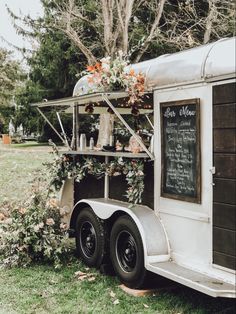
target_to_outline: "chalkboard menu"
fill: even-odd
[[[162,181],[161,192],[161,196],[191,202],[200,203],[201,200],[200,195],[201,191],[200,164],[200,103],[199,99],[191,99],[189,100],[177,101],[161,103],[161,126],[162,134],[161,138],[162,142],[162,172],[161,177]]]

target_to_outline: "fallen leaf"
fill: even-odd
[[[115,305],[119,304],[119,300],[117,299],[112,303]]]
[[[82,281],[87,278],[87,275],[82,275],[78,277],[79,278],[77,279]]]
[[[150,307],[146,304],[144,304],[142,305],[146,308],[148,308]]]
[[[86,275],[86,273],[81,271],[77,271],[77,273],[76,271],[74,275],[77,276],[75,277]]]
[[[87,275],[88,277],[95,276],[97,275],[94,273],[88,273]]]
[[[116,295],[112,290],[110,293],[110,295],[113,299]]]
[[[51,285],[58,283],[54,280],[50,280],[49,283],[49,284],[53,284]]]

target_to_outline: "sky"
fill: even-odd
[[[41,5],[40,0],[0,0],[0,48],[1,47],[14,51],[14,58],[18,59],[22,58],[21,54],[15,50],[2,40],[1,37],[3,37],[9,42],[19,47],[31,48],[31,44],[28,39],[23,39],[21,36],[17,35],[15,30],[11,22],[11,18],[9,16],[7,12],[6,5],[17,15],[21,13],[24,15],[30,14],[30,16],[34,18],[42,15],[43,10]]]

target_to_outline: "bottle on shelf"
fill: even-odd
[[[82,151],[86,149],[86,136],[83,132],[80,136],[80,150],[82,150]]]
[[[94,138],[92,137],[90,137],[89,148],[91,150],[95,149],[94,148]]]

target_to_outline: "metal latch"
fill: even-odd
[[[216,168],[215,167],[211,167],[210,170],[210,171],[212,174],[213,176],[216,172]]]
[[[210,170],[210,171],[213,176],[216,172],[216,168],[215,167],[211,167]],[[215,182],[214,184],[213,179],[211,185],[214,186],[215,186]]]

